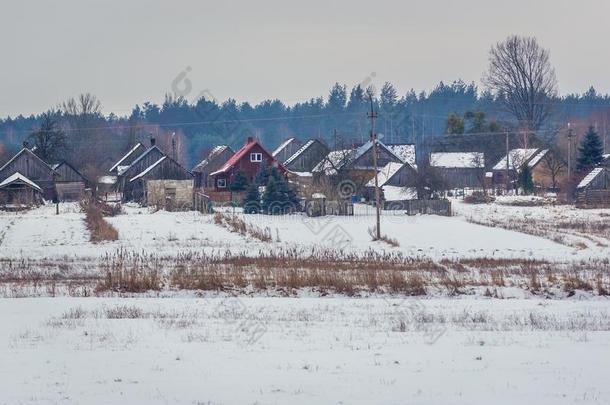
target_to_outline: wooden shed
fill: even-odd
[[[56,178],[55,187],[56,185],[57,196],[59,201],[78,201],[83,198],[88,181],[79,171],[66,161],[61,162],[53,165],[52,167],[60,176]]]
[[[430,166],[436,168],[443,179],[447,190],[464,189],[474,189],[483,188],[485,179],[485,167],[484,154],[480,152],[437,152],[430,155]]]
[[[30,207],[36,205],[42,204],[43,201],[42,196],[43,189],[18,171],[1,182],[0,183],[0,207],[7,209],[21,209]]]
[[[203,160],[195,166],[192,170],[194,177],[194,187],[197,189],[206,189],[214,187],[214,182],[209,174],[217,170],[232,157],[235,153],[231,147],[227,145],[220,145],[213,148]]]
[[[41,188],[43,198],[50,200],[55,199],[55,181],[59,174],[53,170],[50,166],[41,159],[27,147],[27,143],[24,143],[24,147],[4,165],[0,169],[0,182],[8,178],[16,173],[20,174],[34,183]]]
[[[577,199],[576,206],[583,208],[605,208],[610,207],[610,168],[602,166],[594,169],[585,176],[577,186]]]
[[[283,164],[286,169],[292,172],[304,173],[310,173],[316,165],[324,159],[331,150],[322,142],[316,139],[311,139],[304,144],[289,157],[285,160]]]

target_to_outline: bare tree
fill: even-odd
[[[72,97],[62,103],[61,108],[66,115],[82,117],[101,115],[101,103],[96,96],[89,93],[79,94],[77,98]]]
[[[565,162],[559,155],[559,151],[551,149],[545,155],[543,159],[544,160],[545,168],[551,180],[552,188],[557,189],[559,182],[559,177],[563,172],[566,166]]]
[[[67,148],[67,138],[64,132],[59,127],[58,123],[55,118],[55,113],[50,111],[42,114],[42,120],[39,128],[30,134],[29,138],[35,147],[35,153],[44,161],[48,163],[58,162],[63,156]]]
[[[531,37],[510,36],[504,41],[498,43],[491,48],[489,56],[489,68],[483,77],[483,81],[487,88],[498,96],[504,103],[509,112],[513,114],[522,128],[537,130],[545,123],[551,111],[551,100],[557,93],[557,83],[554,69],[551,65],[549,57],[549,51],[541,47],[535,38]]]

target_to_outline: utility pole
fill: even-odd
[[[509,171],[509,151],[510,153],[509,146],[509,135],[508,130],[505,134],[505,138],[506,158],[506,164],[505,173],[506,181],[505,179],[506,185],[506,189],[507,195],[510,190]]]
[[[568,121],[568,136],[567,134],[568,140],[568,182],[572,181],[571,180],[572,174],[572,166],[571,162],[572,158],[572,150],[571,152],[572,146],[572,139],[573,135],[571,127],[571,125]]]
[[[175,162],[176,160],[176,149],[175,136],[175,132],[173,132],[172,135],[171,144],[172,142],[172,158]]]
[[[369,95],[370,106],[371,110],[367,117],[371,120],[371,126],[370,139],[372,143],[373,153],[374,176],[376,207],[376,239],[381,240],[380,221],[380,192],[378,182],[378,169],[377,164],[378,156],[377,139],[377,135],[375,132],[375,120],[377,117],[377,113],[374,112],[373,105],[372,95]]]

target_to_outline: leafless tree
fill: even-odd
[[[552,188],[555,189],[559,186],[559,178],[566,166],[566,162],[560,157],[558,149],[557,151],[552,149],[547,152],[543,158],[546,170],[548,174],[551,179]]]
[[[79,94],[77,98],[72,97],[62,103],[61,108],[66,115],[73,116],[93,116],[101,114],[101,103],[96,96],[89,93]]]
[[[471,161],[472,166],[477,169],[477,173],[476,177],[482,189],[484,195],[487,195],[487,181],[485,167],[485,161],[483,153],[473,153]]]
[[[545,123],[551,111],[551,103],[557,92],[557,83],[554,69],[550,62],[548,50],[541,47],[535,37],[510,36],[504,41],[498,43],[491,48],[489,56],[489,67],[483,77],[483,81],[487,88],[501,98],[509,112],[513,114],[522,128],[537,130]]]
[[[35,147],[35,153],[44,161],[48,163],[55,163],[62,159],[67,147],[67,136],[60,128],[54,112],[50,111],[42,114],[42,121],[38,129],[30,134],[29,139]]]

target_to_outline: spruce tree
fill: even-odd
[[[282,201],[282,196],[278,186],[278,182],[274,176],[269,176],[262,199],[262,209],[264,213],[271,214],[276,214],[281,209]]]
[[[534,190],[534,185],[533,181],[531,168],[527,164],[524,165],[519,174],[519,185],[522,189],[525,195],[531,194]]]
[[[244,172],[240,170],[240,171],[237,172],[230,185],[230,190],[234,192],[241,192],[247,189],[249,185],[249,181]]]
[[[256,214],[260,212],[261,208],[261,197],[259,191],[259,186],[253,183],[248,186],[243,201],[244,212],[248,214]]]
[[[603,158],[603,147],[600,139],[593,126],[590,126],[581,143],[579,149],[579,156],[577,162],[577,166],[578,170],[588,170],[593,168],[602,162]]]

